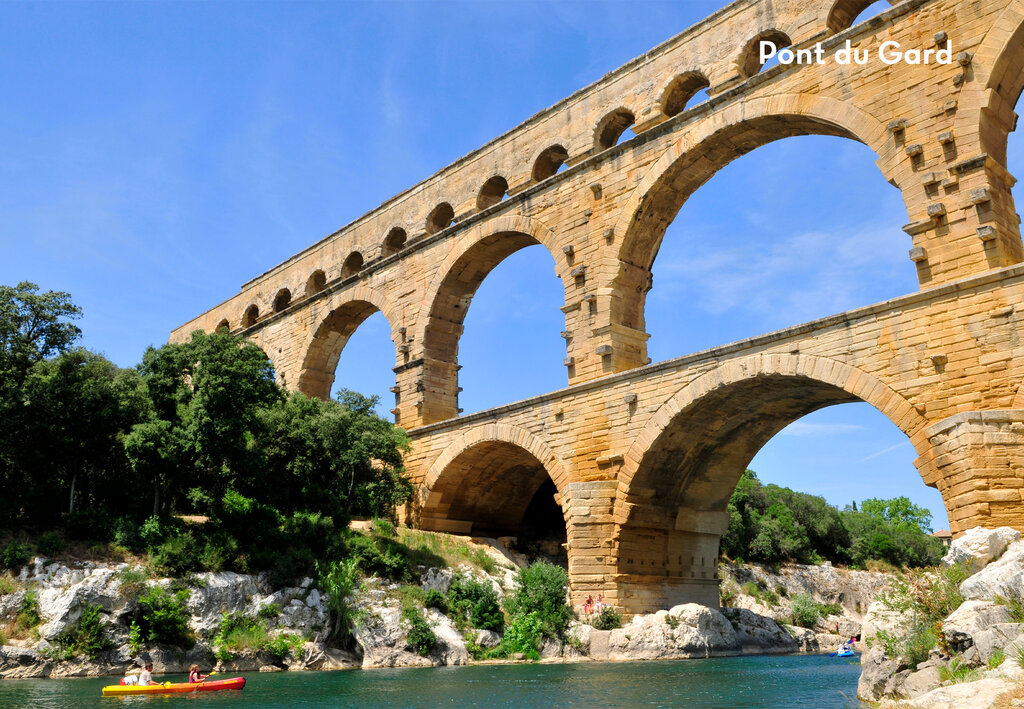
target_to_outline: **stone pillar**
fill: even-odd
[[[1024,410],[1015,409],[960,413],[927,427],[924,432],[930,446],[915,462],[926,484],[938,488],[942,494],[949,514],[951,529],[954,535],[976,526],[989,527],[1009,526],[1024,531]]]
[[[574,607],[582,606],[587,596],[602,594],[607,605],[623,607],[617,596],[617,590],[612,580],[616,572],[616,557],[614,551],[615,522],[613,512],[617,483],[613,480],[568,483],[562,493],[562,504],[566,520],[568,561],[571,601]]]

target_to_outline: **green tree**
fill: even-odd
[[[895,527],[916,531],[922,534],[927,534],[933,531],[931,526],[932,514],[928,509],[915,505],[908,497],[902,496],[886,500],[875,498],[866,499],[861,503],[860,511],[874,519],[880,520]]]
[[[81,334],[81,329],[67,321],[81,317],[81,309],[73,304],[69,293],[49,291],[40,294],[38,285],[25,281],[14,287],[0,285],[0,389],[4,394],[3,399],[7,400],[9,393],[20,388],[33,365],[48,357],[68,350]]]
[[[565,569],[543,561],[537,561],[517,573],[517,590],[506,599],[506,609],[512,618],[513,627],[527,617],[537,619],[543,634],[549,637],[561,637],[565,631],[573,617],[573,612],[567,603],[568,583],[568,574]]]

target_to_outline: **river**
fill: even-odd
[[[418,707],[506,707],[510,708],[603,707],[684,707],[696,709],[740,708],[763,709],[784,708],[845,709],[863,706],[855,699],[860,663],[817,655],[788,655],[784,656],[755,656],[660,662],[488,665],[463,667],[415,668],[296,673],[248,674],[245,690],[149,697],[101,698],[101,687],[112,683],[112,678],[13,680],[0,682],[0,708],[53,709],[85,709],[89,707],[189,707],[285,709],[323,707]],[[183,681],[181,675],[156,678]]]

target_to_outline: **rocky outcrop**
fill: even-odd
[[[1024,602],[1024,541],[1017,541],[1010,545],[999,558],[965,580],[961,585],[960,589],[965,598],[971,600],[985,600],[999,597]]]
[[[611,631],[608,642],[610,659],[667,659],[734,655],[740,653],[741,645],[732,624],[718,611],[696,604],[685,604],[649,615],[637,616],[625,627]]]
[[[1002,527],[994,529],[987,529],[978,527],[967,531],[952,543],[947,553],[942,559],[942,563],[947,566],[962,564],[971,572],[976,572],[1001,555],[1010,544],[1019,540],[1021,536],[1020,532],[1009,527]]]
[[[773,619],[742,608],[724,608],[722,613],[732,626],[743,653],[786,653],[800,651],[801,645],[793,635],[781,626]]]

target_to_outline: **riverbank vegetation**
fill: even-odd
[[[760,481],[754,471],[747,470],[741,478],[730,500],[728,529],[721,539],[722,555],[740,562],[745,560],[773,564],[789,561],[801,563],[819,563],[823,561],[862,567],[879,562],[897,567],[924,567],[937,564],[945,551],[941,541],[930,536],[931,513],[902,497],[889,500],[867,499],[858,506],[855,502],[840,511],[822,498]]]

